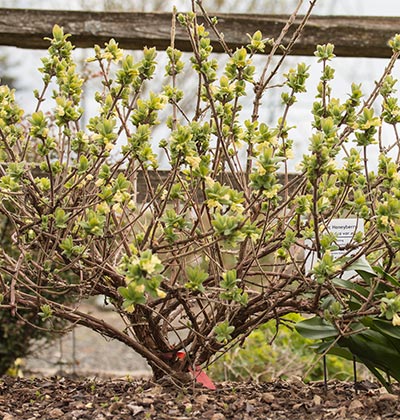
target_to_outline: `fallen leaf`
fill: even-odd
[[[381,394],[378,398],[379,401],[387,401],[392,402],[399,401],[399,397],[398,395],[390,394]]]
[[[301,377],[294,375],[288,379],[288,382],[295,386],[299,387],[301,388],[306,386]]]
[[[212,415],[211,420],[224,420],[227,418],[221,413],[216,413]]]
[[[48,415],[53,419],[62,417],[64,414],[64,413],[61,409],[57,408],[55,408],[50,411],[49,411]]]
[[[109,412],[112,413],[113,413],[119,410],[126,405],[125,404],[119,401],[117,402],[113,402],[109,407]]]
[[[271,393],[270,392],[266,392],[262,394],[261,400],[265,403],[271,403],[275,400],[275,396]]]
[[[200,395],[196,398],[196,402],[201,406],[205,405],[208,401],[209,399],[207,395],[205,394],[201,395]]]
[[[190,367],[189,366],[189,371],[197,382],[201,384],[207,388],[212,390],[216,390],[216,387],[212,381],[208,376],[201,368],[200,366],[195,366],[195,370],[194,370]]]
[[[254,411],[255,410],[255,406],[254,405],[249,403],[248,401],[246,404],[246,413],[250,413]]]
[[[315,406],[317,406],[321,405],[322,399],[319,395],[314,395],[313,400]]]
[[[144,411],[144,407],[138,405],[132,404],[128,404],[127,406],[131,412],[133,417],[140,413]]]
[[[359,410],[365,407],[364,406],[360,401],[356,399],[356,400],[351,401],[348,408],[349,411],[354,411]]]

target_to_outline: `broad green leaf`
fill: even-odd
[[[400,282],[395,278],[389,274],[385,272],[382,268],[378,266],[374,266],[374,269],[376,272],[378,274],[384,279],[388,281],[393,285],[396,287],[400,287]]]
[[[364,256],[362,256],[356,261],[348,267],[349,272],[350,271],[356,271],[365,281],[369,281],[371,278],[376,277],[376,273],[370,265]]]
[[[335,327],[327,322],[318,316],[301,321],[295,325],[295,327],[299,334],[306,338],[313,339],[324,339],[337,336],[338,332]]]
[[[349,337],[341,338],[338,343],[340,345],[346,347],[364,363],[372,363],[374,367],[388,372],[394,378],[399,381],[400,379],[400,354],[392,344],[391,341],[381,334],[375,331],[365,331],[365,332]]]
[[[348,360],[353,360],[354,355],[350,352],[350,350],[344,347],[340,347],[337,343],[334,343],[334,339],[331,339],[314,346],[310,347],[313,348],[316,353],[321,354],[326,353],[332,355],[338,356]]]
[[[385,335],[391,337],[395,339],[400,340],[400,328],[399,326],[395,326],[389,321],[381,319],[376,319],[376,318],[371,321],[373,322],[372,323],[371,328],[373,328]],[[399,356],[400,358],[400,353]]]
[[[351,295],[357,298],[359,298],[358,294],[352,293],[350,291],[355,291],[359,294],[365,297],[368,297],[369,293],[369,291],[365,288],[351,281],[342,279],[340,278],[336,278],[332,280],[332,283],[336,286],[338,286],[345,289],[349,291]]]
[[[347,360],[353,360],[354,356],[349,349],[335,345],[328,351],[328,355],[329,354],[341,357]]]
[[[382,353],[377,345],[368,346],[369,339],[366,339],[367,345],[365,342],[364,338],[361,333],[351,337],[342,338],[335,344],[333,339],[323,342],[316,346],[312,346],[317,353],[320,354],[326,353],[332,355],[338,356],[351,361],[355,358],[359,362],[363,363],[388,391],[391,391],[390,386],[382,375],[378,369],[380,369],[395,377],[397,376],[398,367],[395,362],[393,369],[389,368],[385,363],[380,363],[378,359],[378,365],[375,357],[381,355],[383,359],[387,354]],[[378,341],[379,346],[379,334],[374,333],[374,341]],[[387,344],[385,337],[381,336],[381,340],[383,345]],[[388,352],[391,358],[393,356],[393,352],[389,350]]]

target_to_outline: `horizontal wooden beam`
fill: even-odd
[[[159,170],[155,171],[147,171],[147,181],[142,170],[137,172],[137,201],[140,203],[148,200],[151,195],[149,195],[149,189],[147,183],[149,181],[154,192],[158,187],[164,183],[171,174],[171,171],[167,170]],[[286,178],[283,173],[278,173],[277,176],[279,183],[286,187],[288,182],[290,185],[288,189],[289,193],[293,192],[298,185],[300,179],[296,173],[289,173]],[[216,178],[222,183],[230,186],[240,191],[241,189],[232,174],[228,172]],[[243,175],[239,173],[237,174],[240,178]],[[201,200],[200,196],[198,200]]]
[[[87,48],[97,44],[102,45],[111,38],[115,38],[123,48],[135,50],[154,46],[162,50],[170,45],[171,14],[167,13],[90,12],[76,11],[10,9],[0,9],[0,45],[16,46],[21,48],[44,49],[48,47],[48,41],[44,41],[43,37],[49,37],[54,23],[63,26],[65,31],[72,34],[72,42],[78,47]],[[314,16],[310,20],[297,44],[293,50],[291,55],[313,55],[316,45],[330,42],[336,45],[335,51],[338,56],[369,57],[388,57],[392,53],[386,43],[399,29],[399,17],[329,16]],[[235,14],[217,14],[219,21],[218,27],[230,47],[234,49],[247,43],[249,39],[246,34],[252,34],[257,30],[261,30],[264,36],[270,38],[277,38],[289,16],[277,15]],[[175,46],[183,51],[191,51],[191,47],[184,28],[177,24]],[[213,46],[215,51],[221,51],[221,47],[213,33],[211,32]],[[285,38],[285,43],[298,25],[299,19],[292,27]]]
[[[176,179],[171,181],[171,170],[162,169],[164,170],[148,170],[145,174],[143,170],[139,170],[135,173],[136,179],[136,191],[137,195],[136,199],[140,203],[149,201],[154,193],[160,186],[167,182],[168,178],[171,182],[178,182]],[[298,185],[301,178],[299,173],[291,172],[286,175],[279,171],[276,175],[278,182],[291,193]],[[215,180],[240,191],[241,189],[232,173],[226,171],[225,173],[218,175]],[[47,177],[50,175],[35,168],[32,173],[34,177]],[[7,167],[7,163],[2,165],[2,173],[5,173]],[[244,173],[236,173],[236,177],[242,178]],[[185,180],[187,176],[181,173],[179,173]],[[199,200],[203,199],[199,196]]]

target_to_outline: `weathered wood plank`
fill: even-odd
[[[168,177],[172,173],[168,170],[158,170],[156,171],[149,171],[147,174],[152,188],[154,192]],[[138,171],[137,176],[137,199],[140,204],[145,201],[149,198],[148,193],[148,187],[144,175],[143,171]],[[289,173],[286,181],[284,173],[277,173],[278,182],[284,186],[287,181],[291,184],[289,188],[289,193],[293,191],[299,183],[295,181],[298,174],[294,173]],[[229,185],[236,189],[240,190],[240,186],[236,183],[231,173],[226,173],[222,176],[218,176],[218,180],[224,184]]]
[[[169,45],[170,37],[171,13],[124,13],[67,11],[51,10],[0,9],[0,45],[5,45],[36,49],[47,48],[48,42],[42,38],[50,36],[52,27],[56,23],[64,27],[65,31],[72,34],[72,42],[78,47],[91,47],[95,44],[103,44],[114,37],[124,49],[142,49],[145,45],[164,49]],[[399,30],[398,17],[327,16],[314,16],[310,20],[296,47],[292,50],[292,55],[312,55],[315,49],[315,45],[330,42],[335,44],[337,56],[372,57],[389,57],[391,52],[386,43]],[[219,28],[232,50],[249,42],[246,33],[251,34],[260,29],[266,37],[276,38],[287,21],[287,16],[277,15],[232,14],[218,14]],[[175,46],[183,51],[190,51],[191,47],[184,29],[177,24]],[[222,51],[215,36],[211,34],[215,51]],[[288,36],[296,29],[299,20],[289,31]]]

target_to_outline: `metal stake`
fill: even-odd
[[[327,376],[327,366],[326,355],[323,355],[323,367],[324,385],[324,390],[326,394],[328,389]]]
[[[72,331],[72,369],[73,375],[76,375],[76,367],[77,363],[76,354],[76,341],[75,328],[73,328]]]
[[[353,354],[353,366],[354,382],[354,387],[356,394],[358,393],[357,380],[357,367],[356,358]]]
[[[64,376],[64,372],[63,363],[64,365],[63,356],[63,346],[62,339],[63,338],[59,337],[59,349],[60,355],[58,363],[59,374],[60,376]]]

